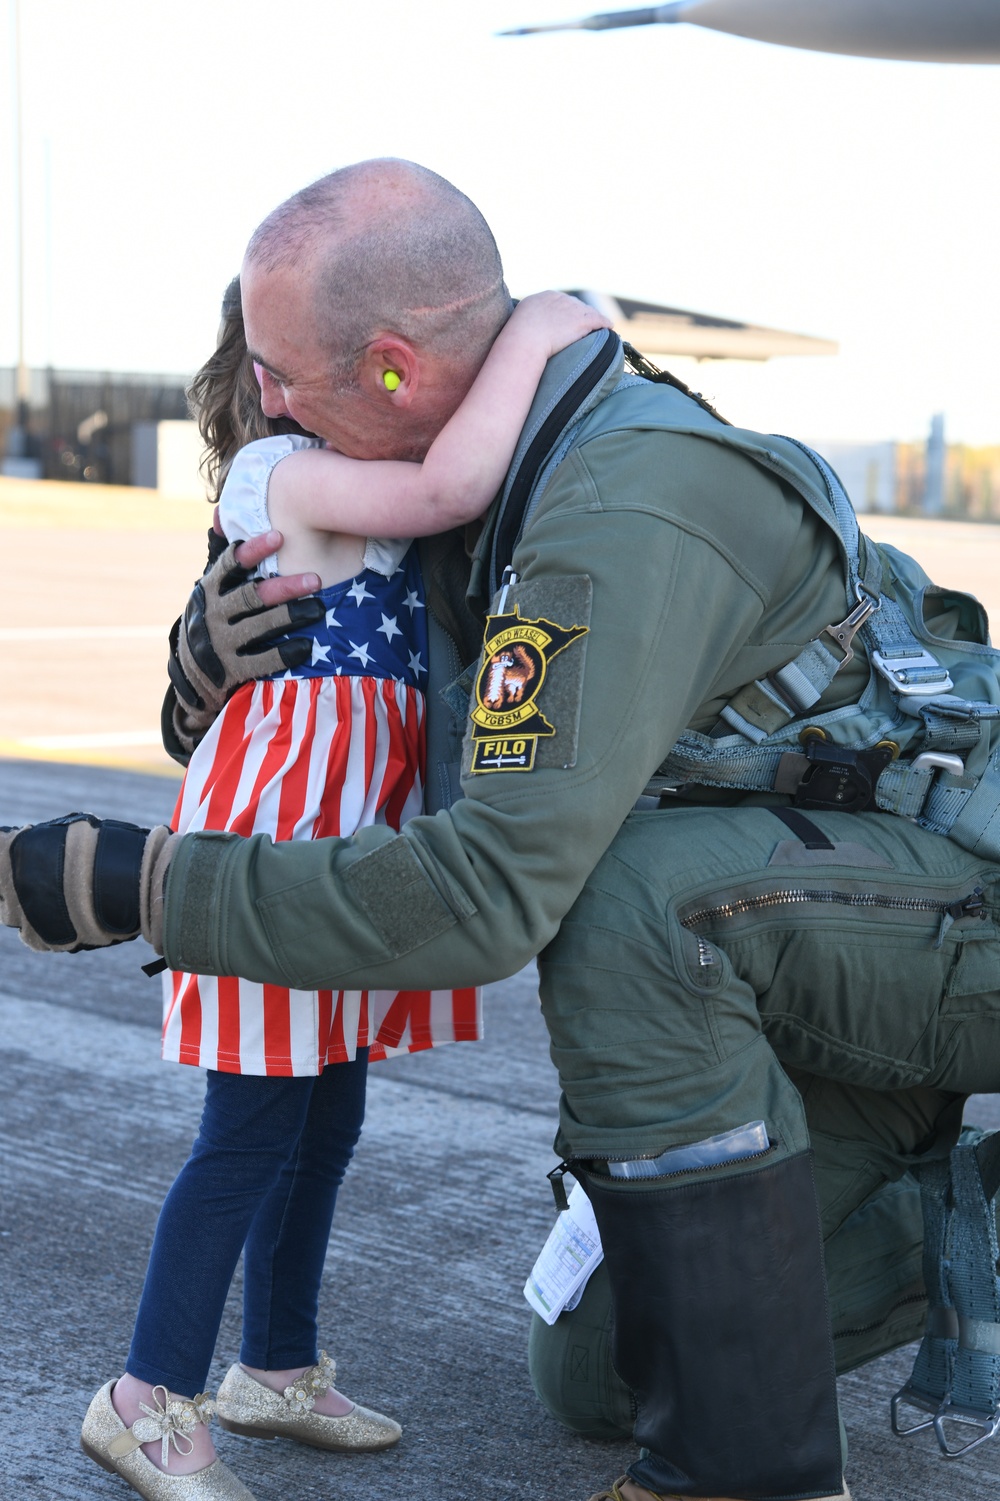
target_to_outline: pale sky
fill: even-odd
[[[1000,296],[997,288],[1000,68],[892,63],[808,54],[678,26],[503,40],[492,35],[502,27],[587,13],[587,0],[411,0],[396,6],[301,0],[21,0],[27,241],[26,336],[28,362],[79,368],[191,371],[213,347],[220,296],[256,223],[282,198],[326,171],[366,156],[405,155],[449,177],[480,205],[496,234],[515,296],[547,286],[582,286],[835,339],[842,350],[834,359],[775,360],[766,365],[671,364],[743,424],[820,439],[923,438],[933,411],[945,411],[949,439],[1000,444],[1000,405],[993,366],[1000,348]],[[0,365],[15,361],[12,66],[13,0],[0,0]]]

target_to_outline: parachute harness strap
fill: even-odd
[[[949,1295],[946,1239],[950,1216],[951,1163],[946,1160],[927,1164],[918,1170],[923,1218],[923,1275],[928,1301],[926,1327],[909,1380],[891,1400],[891,1421],[893,1432],[903,1436],[930,1428],[938,1411],[950,1394],[958,1334],[957,1316]],[[906,1406],[930,1415],[905,1427],[900,1425],[899,1408]]]
[[[995,1199],[1000,1185],[1000,1133],[991,1133],[975,1143],[961,1143],[952,1150],[948,1163],[931,1163],[919,1170],[924,1218],[924,1274],[929,1300],[928,1323],[909,1381],[891,1401],[892,1427],[897,1434],[913,1433],[932,1426],[943,1456],[951,1460],[967,1453],[1000,1431],[1000,1287]],[[930,1416],[905,1429],[899,1426],[899,1409],[907,1405]],[[975,1436],[965,1442],[951,1443],[950,1423],[977,1429]]]
[[[793,661],[740,689],[720,711],[720,726],[710,737],[688,729],[678,739],[653,780],[665,787],[686,783],[793,793],[782,766],[787,753],[800,750],[800,736],[810,725],[807,715],[853,653],[851,642],[856,634],[864,645],[873,676],[858,705],[829,712],[822,721],[832,727],[861,709],[869,716],[864,737],[852,746],[860,752],[894,740],[900,719],[921,723],[920,756],[898,759],[877,770],[874,803],[881,810],[914,820],[934,832],[952,836],[965,847],[1000,859],[984,834],[1000,801],[1000,751],[979,778],[964,774],[965,756],[979,742],[986,722],[1000,717],[1000,706],[958,698],[949,670],[917,639],[891,588],[884,588],[879,550],[870,542],[863,549],[857,519],[841,482],[824,458],[795,439],[785,439],[809,457],[823,479],[822,488],[806,499],[838,536],[846,566],[848,615],[806,646]],[[787,775],[803,777],[806,762],[801,756]],[[890,691],[877,709],[877,686]]]

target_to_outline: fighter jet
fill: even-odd
[[[520,27],[500,34],[521,35],[560,30],[600,30],[643,25],[687,23],[756,40],[803,49],[873,58],[950,63],[1000,63],[1000,0],[678,0],[647,8],[596,14],[577,20]]]

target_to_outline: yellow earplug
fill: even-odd
[[[383,382],[386,389],[391,392],[395,391],[401,384],[401,377],[396,371],[388,370],[383,373]]]

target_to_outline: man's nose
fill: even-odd
[[[289,416],[284,400],[282,386],[266,371],[262,371],[260,377],[261,396],[260,403],[263,414],[269,418],[277,418]]]

